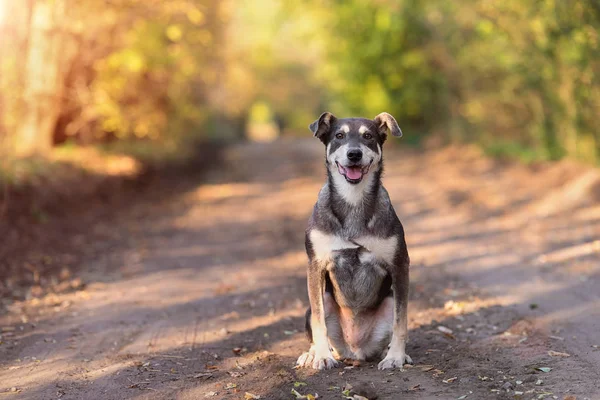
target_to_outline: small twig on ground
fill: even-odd
[[[132,384],[128,387],[131,388],[148,389],[150,388],[142,388],[138,386],[140,385],[149,384],[152,382],[135,382],[133,381],[129,378],[126,379]]]

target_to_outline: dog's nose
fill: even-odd
[[[361,160],[362,158],[362,151],[359,149],[352,149],[347,152],[347,157],[350,161],[355,162],[357,162]]]

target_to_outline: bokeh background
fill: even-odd
[[[306,398],[347,398],[351,386],[376,390],[359,399],[600,399],[600,127],[600,0],[0,0],[0,394],[17,394],[18,399],[288,399],[294,389]],[[323,146],[306,128],[323,112],[372,118],[384,110],[395,116],[405,136],[386,141],[384,184],[405,229],[411,264],[408,352],[418,365],[403,372],[379,372],[374,364],[351,363],[344,368],[322,373],[294,368],[297,357],[309,348],[303,332],[307,305],[305,225],[324,181]]]
[[[181,155],[181,142],[205,138],[236,139],[251,137],[266,139],[282,134],[306,134],[306,125],[325,109],[340,115],[373,116],[385,109],[397,117],[411,142],[417,143],[433,135],[439,142],[466,141],[478,143],[491,154],[516,156],[525,160],[556,159],[567,156],[596,163],[600,156],[600,131],[595,120],[600,113],[600,4],[594,0],[565,1],[411,0],[279,0],[172,0],[167,2],[154,0],[0,0],[0,131],[3,159],[26,154],[47,154],[56,146],[108,143],[138,139],[137,152],[173,151]],[[148,142],[160,143],[154,148]]]

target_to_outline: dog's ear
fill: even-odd
[[[378,129],[380,134],[383,136],[384,140],[390,132],[394,136],[398,137],[402,137],[402,132],[393,116],[385,112],[383,112],[375,117],[373,120]]]
[[[328,112],[324,112],[318,119],[309,125],[309,128],[315,137],[317,137],[322,140],[324,135],[328,132],[333,124],[336,120],[336,117],[332,113]]]

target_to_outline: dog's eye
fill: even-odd
[[[343,135],[345,134],[340,132],[336,134],[336,138],[339,139],[343,139],[345,135]]]
[[[373,138],[372,134],[368,133],[365,133],[363,136],[363,138],[369,140]]]

